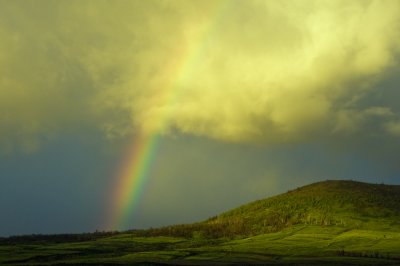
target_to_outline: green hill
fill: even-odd
[[[177,225],[140,232],[145,234],[154,235],[188,236],[196,230],[209,237],[224,237],[247,236],[276,232],[295,225],[316,225],[327,226],[331,225],[355,229],[363,229],[382,230],[400,228],[400,186],[393,185],[373,184],[351,181],[330,180],[305,186],[274,197],[260,200],[244,205],[202,222],[188,225]]]
[[[400,265],[400,186],[371,184],[351,181],[324,181],[299,188],[277,196],[252,202],[201,222],[192,224],[168,226],[155,229],[74,235],[24,236],[0,239],[0,265],[181,265],[251,265],[255,264],[270,265]]]
[[[283,228],[296,224],[336,225],[367,229],[386,228],[390,228],[400,225],[400,186],[386,185],[377,185],[351,181],[325,181],[302,187],[274,197],[254,202],[243,206],[225,213],[215,218],[211,222],[228,221],[233,219],[237,219],[250,227],[250,232],[255,233],[277,231]]]

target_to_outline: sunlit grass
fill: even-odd
[[[279,232],[232,240],[221,239],[219,243],[211,243],[205,239],[165,237],[136,237],[132,234],[127,233],[85,242],[70,243],[36,244],[4,245],[0,245],[0,263],[12,265],[22,264],[27,265],[60,263],[67,264],[75,264],[84,263],[88,264],[109,263],[124,264],[146,262],[164,262],[185,261],[191,264],[203,262],[242,262],[253,263],[267,261],[283,263],[298,260],[306,261],[317,257],[350,264],[354,262],[386,265],[397,262],[394,258],[400,258],[400,232],[361,230],[356,229],[348,230],[342,227],[332,226],[302,225],[286,229]],[[346,257],[339,255],[342,250],[346,253]]]

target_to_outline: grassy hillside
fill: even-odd
[[[277,196],[253,202],[234,209],[203,222],[187,225],[178,225],[139,232],[143,235],[150,235],[190,236],[194,231],[209,237],[225,237],[248,236],[276,232],[294,225],[317,225],[326,226],[333,225],[346,228],[380,230],[393,229],[398,230],[400,226],[400,186],[378,184],[373,184],[351,181],[332,180],[316,183],[289,191]]]
[[[133,231],[118,233],[100,233],[76,235],[30,236],[0,239],[0,265],[129,265],[133,264],[148,265],[245,265],[253,264],[278,265],[400,265],[400,186],[376,185],[350,181],[326,181],[299,188],[277,196],[247,204],[202,222],[188,225],[178,225],[148,230]]]
[[[350,181],[326,181],[317,183],[293,190],[275,197],[257,201],[227,212],[209,221],[210,223],[235,219],[241,221],[250,227],[251,231],[256,233],[263,232],[277,231],[283,228],[296,224],[339,225],[360,228],[391,228],[394,226],[399,226],[400,204],[400,186],[379,185]]]

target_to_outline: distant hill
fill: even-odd
[[[219,237],[251,236],[266,233],[277,232],[294,225],[320,225],[324,226],[333,225],[354,229],[383,230],[387,229],[400,228],[400,186],[396,185],[372,184],[354,181],[336,180],[328,180],[301,187],[276,196],[252,202],[226,212],[202,222],[186,225],[177,225],[142,231],[141,234],[152,235],[189,236],[194,233],[214,238]]]

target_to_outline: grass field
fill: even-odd
[[[198,265],[260,264],[315,265],[400,265],[400,232],[348,229],[344,227],[334,226],[302,225],[292,227],[279,232],[238,239],[226,239],[210,240],[196,236],[192,238],[162,237],[135,237],[133,233],[122,233],[89,241],[62,243],[43,242],[37,243],[1,243],[0,248],[0,265],[50,265],[73,264],[99,265],[116,264],[124,265],[133,263],[146,265],[165,264]]]

